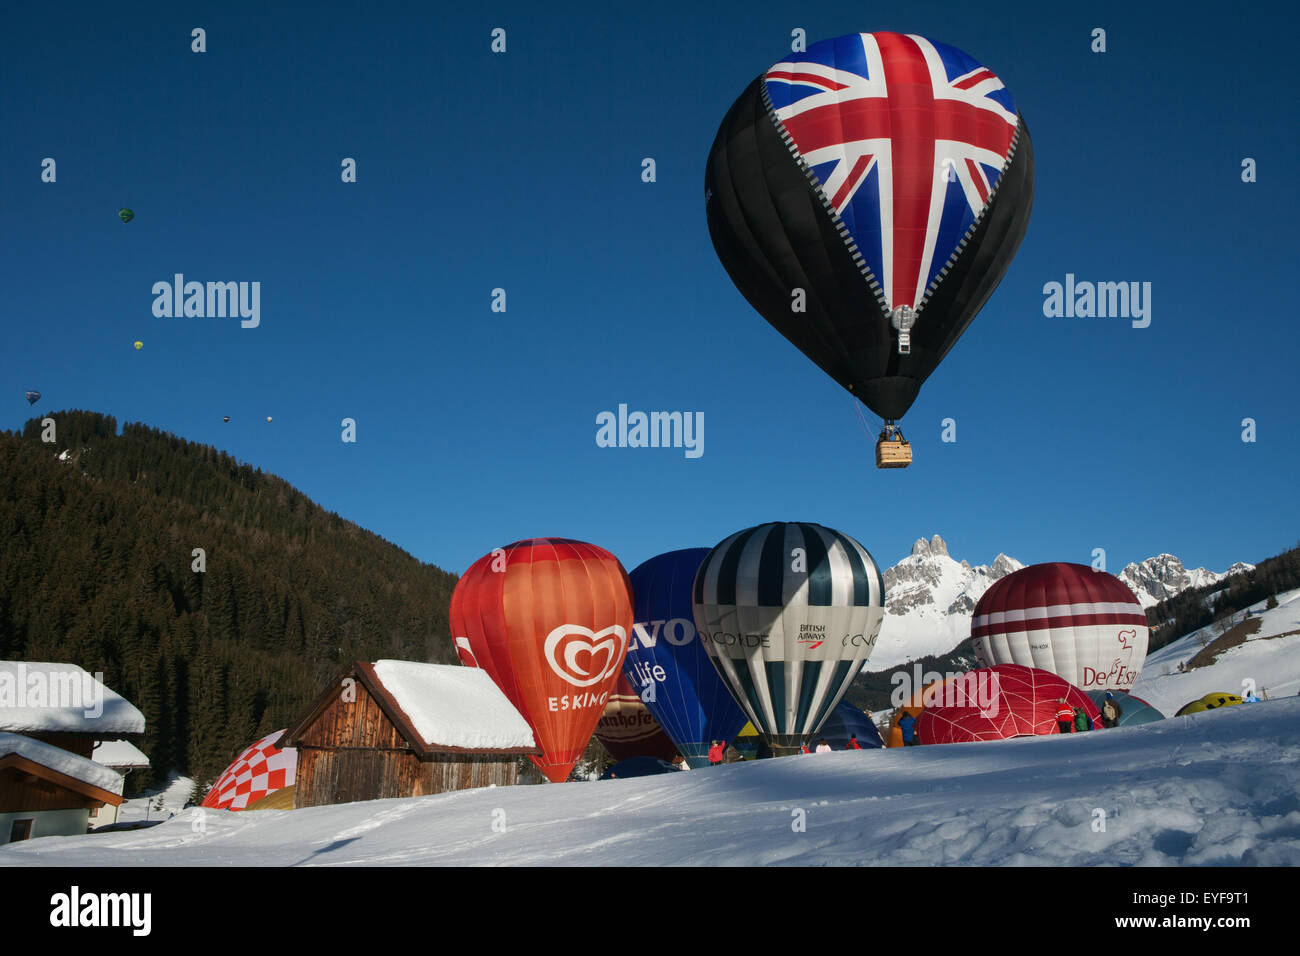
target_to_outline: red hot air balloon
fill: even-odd
[[[450,627],[462,664],[484,669],[529,724],[543,755],[531,758],[552,782],[564,782],[587,746],[620,675],[634,618],[629,578],[619,561],[608,551],[588,543],[560,538],[542,538],[517,542],[498,549],[476,561],[458,582],[450,606]]]
[[[971,628],[976,659],[981,666],[1009,663],[1046,669],[1085,691],[1131,689],[1142,669],[1148,646],[1147,615],[1131,590],[1120,579],[1082,564],[1048,563],[1029,566],[1000,579],[987,590],[975,607]]]
[[[917,723],[921,744],[954,743],[1060,733],[1056,714],[1062,697],[1071,709],[1080,708],[1100,728],[1100,710],[1084,693],[1057,675],[1043,670],[1012,664],[1003,665],[968,672],[927,690],[925,704]]]

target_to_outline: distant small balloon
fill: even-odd
[[[134,349],[139,350],[143,348],[143,342],[138,340],[134,342]]]
[[[229,416],[223,416],[223,422],[228,423],[230,420]]]
[[[267,416],[266,420],[268,423],[273,421],[271,416]]]
[[[31,406],[41,399],[41,393],[37,391],[32,391],[30,390],[25,392],[25,397]]]
[[[123,208],[118,210],[118,216],[124,224],[130,222],[134,217],[134,212],[128,208]]]

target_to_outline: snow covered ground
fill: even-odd
[[[1300,865],[1300,697],[1228,708],[1131,728],[987,743],[795,756],[646,778],[466,791],[436,796],[297,810],[232,813],[189,809],[160,826],[136,832],[43,838],[0,848],[0,864],[72,866],[385,865],[764,865],[768,864],[1163,865]]]

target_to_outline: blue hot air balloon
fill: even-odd
[[[25,392],[25,397],[31,406],[41,399],[41,393],[38,391],[30,390]]]
[[[705,762],[712,739],[733,741],[747,720],[695,634],[692,589],[696,574],[709,549],[699,548],[668,552],[647,560],[629,574],[634,594],[635,623],[624,664],[624,673],[639,692],[649,710],[692,767]]]
[[[850,736],[856,735],[860,749],[883,748],[883,741],[877,727],[865,713],[847,700],[843,700],[835,708],[818,733],[818,738],[824,738],[834,751],[847,749]]]

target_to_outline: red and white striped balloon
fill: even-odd
[[[1081,564],[1049,563],[1029,566],[1004,577],[991,586],[976,605],[972,625],[975,655],[981,667],[1010,663],[1047,670],[1083,690],[1130,690],[1140,673],[1147,651],[1149,634],[1145,612],[1131,590],[1117,577]]]

